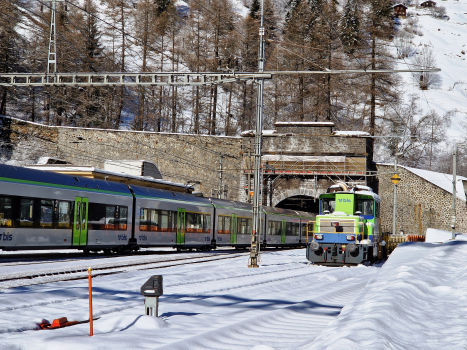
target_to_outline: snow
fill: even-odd
[[[366,137],[370,136],[370,133],[366,132],[358,131],[334,131],[333,134],[335,136],[340,136],[359,137]]]
[[[467,237],[463,235],[442,244],[411,242],[399,245],[384,265],[333,268],[313,265],[307,262],[304,249],[299,249],[275,252],[263,252],[261,266],[257,269],[247,269],[247,253],[229,259],[144,270],[94,277],[93,288],[94,336],[89,338],[89,322],[55,330],[37,330],[40,322],[66,316],[69,321],[84,321],[88,319],[87,280],[61,281],[0,290],[0,346],[1,350],[116,349],[252,349],[256,350],[311,349],[466,349],[467,341],[464,333],[467,326],[467,270],[463,262],[467,253]],[[139,292],[140,287],[150,276],[156,274],[164,276],[164,294],[160,299],[158,318],[143,315],[143,297]],[[142,256],[93,259],[93,264],[120,264]],[[39,272],[62,263],[45,262],[31,265]],[[77,268],[86,268],[92,261],[75,259],[71,262]],[[184,255],[172,254],[170,260]],[[19,272],[25,265],[15,265]],[[160,260],[163,255],[150,256]],[[10,265],[10,272],[16,268]]]
[[[425,238],[425,242],[436,243],[440,243],[448,241],[452,238],[452,232],[450,231],[441,230],[432,228],[427,228],[426,236]]]

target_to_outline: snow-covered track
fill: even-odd
[[[32,285],[61,281],[66,281],[84,279],[88,277],[88,267],[92,268],[93,277],[122,273],[132,271],[163,268],[181,265],[201,263],[216,260],[232,259],[241,256],[245,256],[249,253],[217,253],[214,255],[211,253],[201,253],[186,255],[181,255],[166,257],[158,257],[156,262],[154,258],[148,258],[126,261],[101,263],[87,260],[74,261],[74,267],[66,267],[58,268],[52,267],[40,269],[40,268],[33,272],[30,271],[0,275],[0,289],[4,289]]]

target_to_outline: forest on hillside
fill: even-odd
[[[66,0],[57,2],[57,72],[252,72],[258,70],[258,49],[260,18],[260,0]],[[256,88],[254,80],[219,85],[191,87],[187,86],[103,87],[0,87],[0,114],[51,125],[87,127],[234,136],[255,127],[256,105]],[[389,159],[400,151],[403,164],[431,169],[436,164],[446,171],[450,168],[449,154],[439,149],[450,115],[440,116],[433,112],[423,116],[417,109],[417,96],[401,100],[401,89],[397,74],[335,74],[279,75],[265,82],[264,127],[271,130],[276,121],[333,121],[337,130],[353,130],[366,131],[375,136],[392,135],[399,137],[376,138],[375,152]],[[402,26],[393,18],[392,0],[264,0],[266,71],[309,71],[383,69],[393,69],[397,59],[409,57],[414,49],[410,43],[413,36],[419,34],[415,20]],[[50,32],[51,2],[43,0],[0,0],[0,72],[46,72]],[[414,66],[429,67],[436,65],[429,50],[417,56]],[[436,74],[426,74],[420,78],[420,88],[425,89],[436,83]]]

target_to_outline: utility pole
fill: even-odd
[[[261,202],[260,204],[262,187],[261,164],[262,142],[263,107],[264,79],[260,78],[256,79],[257,91],[256,122],[254,157],[254,179],[253,212],[253,227],[251,237],[250,258],[248,268],[255,268],[259,267],[258,262],[260,251],[260,241],[261,229],[260,225],[261,221]],[[261,0],[261,24],[259,30],[259,46],[258,69],[260,73],[264,72],[265,55],[264,54],[264,38],[265,30],[263,26],[264,22],[264,1]]]
[[[48,56],[47,71],[47,75],[52,74],[56,75],[57,69],[57,54],[56,41],[57,43],[56,36],[56,1],[61,1],[62,2],[66,0],[43,0],[46,1],[51,1],[52,5],[51,9],[50,28],[49,43]],[[47,77],[47,83],[50,83],[50,79],[51,78]],[[54,82],[55,82],[55,77],[53,78]]]
[[[452,231],[452,239],[455,239],[456,216],[456,199],[457,195],[456,186],[457,164],[458,146],[467,146],[467,143],[456,143],[454,147],[453,154],[453,179],[452,183],[453,187],[452,198],[452,221],[451,225]]]

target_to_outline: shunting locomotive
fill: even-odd
[[[331,265],[351,265],[374,261],[385,256],[385,242],[381,233],[380,218],[380,198],[370,187],[357,185],[352,188],[342,182],[330,187],[326,193],[321,195],[319,199],[320,205],[319,213],[314,222],[309,222],[306,253],[307,259],[313,263]]]

